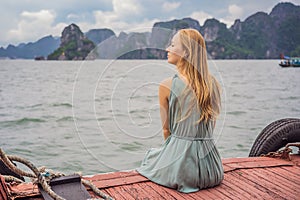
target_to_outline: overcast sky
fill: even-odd
[[[0,0],[1,5],[0,9],[1,17],[0,46],[6,47],[9,43],[16,45],[22,42],[33,42],[47,35],[60,36],[63,28],[72,23],[76,23],[84,33],[93,28],[111,28],[117,35],[120,31],[131,32],[135,32],[150,31],[154,23],[160,21],[165,21],[187,17],[191,17],[199,21],[201,26],[206,19],[214,17],[222,22],[226,23],[228,27],[238,18],[244,22],[245,18],[259,11],[269,13],[276,4],[283,1],[277,0],[85,0]],[[288,0],[285,2],[291,2],[296,5],[300,5],[300,0]]]

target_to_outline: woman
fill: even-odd
[[[212,137],[214,127],[216,119],[220,111],[220,88],[218,83],[214,77],[208,71],[205,41],[199,32],[193,29],[182,29],[177,32],[172,39],[171,44],[167,49],[169,63],[176,65],[179,74],[167,79],[160,84],[159,91],[159,99],[161,110],[161,117],[165,142],[159,149],[150,149],[147,153],[142,163],[141,167],[137,169],[140,174],[157,183],[177,190],[185,193],[194,192],[204,188],[212,187],[220,184],[223,179],[223,169],[220,157]]]

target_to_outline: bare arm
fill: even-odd
[[[169,123],[168,113],[169,107],[169,99],[170,91],[172,80],[172,78],[168,78],[160,83],[159,88],[159,96],[160,112],[161,120],[162,124],[163,134],[165,140],[170,136]]]

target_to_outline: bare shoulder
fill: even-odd
[[[169,78],[168,78],[162,81],[159,86],[159,95],[161,99],[168,99],[168,96],[169,98],[172,82],[172,77],[171,77]]]
[[[170,77],[165,79],[160,83],[160,87],[164,87],[169,89],[170,90],[171,89],[172,81],[172,77]]]

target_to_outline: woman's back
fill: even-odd
[[[207,123],[201,122],[199,123],[198,121],[200,117],[200,111],[198,111],[196,99],[190,87],[188,87],[184,80],[183,80],[176,74],[173,78],[170,92],[169,101],[169,111],[168,115],[170,120],[169,121],[169,125],[170,131],[173,136],[175,135],[179,137],[184,137],[192,139],[211,139],[213,131],[212,122],[208,121]]]
[[[138,172],[156,183],[187,193],[197,191],[203,188],[212,187],[219,184],[223,179],[223,170],[220,156],[215,146],[212,136],[213,127],[211,122],[206,123],[202,122],[198,123],[200,113],[194,108],[190,106],[193,98],[193,93],[187,90],[185,82],[175,75],[173,79],[169,99],[169,121],[170,135],[167,139],[162,147],[157,149],[150,149],[147,153],[140,168],[137,169]]]

